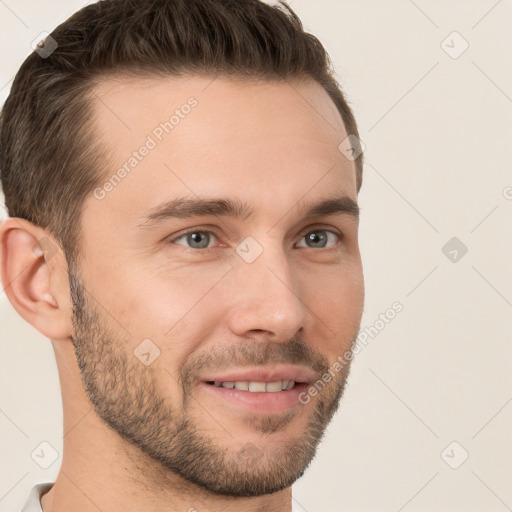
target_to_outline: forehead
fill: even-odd
[[[322,125],[325,131],[338,138],[345,130],[339,112],[323,87],[312,79],[305,78],[300,81],[288,79],[270,81],[236,77],[201,75],[191,75],[160,77],[115,75],[98,80],[93,92],[93,109],[97,120],[103,125],[123,127],[129,132],[139,126],[149,128],[144,121],[154,121],[152,114],[156,114],[158,119],[182,105],[186,99],[193,96],[197,99],[201,106],[202,117],[218,121],[219,115],[228,120],[233,121],[250,113],[251,125],[271,119],[285,123],[291,118],[303,117],[316,124]]]
[[[103,81],[94,88],[92,105],[94,128],[106,153],[106,168],[100,185],[106,192],[103,199],[88,198],[89,206],[98,214],[122,215],[123,219],[132,223],[151,207],[176,197],[197,196],[239,197],[268,211],[292,207],[305,194],[327,195],[330,191],[356,198],[355,164],[339,152],[338,146],[347,136],[340,114],[324,89],[315,81],[233,81],[225,77],[197,76],[150,78],[118,77]],[[282,204],[275,205],[277,196]]]

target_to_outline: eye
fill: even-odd
[[[204,249],[208,248],[211,237],[216,238],[216,236],[210,231],[204,231],[194,230],[183,234],[176,238],[170,241],[173,243],[177,243],[180,245],[185,245],[176,241],[184,239],[188,245],[189,248],[196,249]]]
[[[304,235],[301,239],[305,239],[307,243],[312,245],[307,245],[307,247],[315,248],[319,248],[321,249],[326,248],[329,239],[329,235],[331,235],[330,238],[335,242],[330,246],[333,247],[336,245],[337,240],[341,239],[341,235],[335,232],[329,230],[321,229],[311,231]]]
[[[174,239],[170,240],[171,243],[175,243],[179,245],[184,245],[189,248],[194,249],[209,249],[213,237],[214,241],[217,237],[212,231],[195,229],[182,234]],[[322,229],[318,229],[309,232],[302,236],[302,239],[305,239],[307,244],[306,247],[320,249],[329,248],[328,243],[331,239],[331,247],[336,246],[336,242],[341,239],[341,234],[330,230]],[[185,242],[180,242],[182,240]]]

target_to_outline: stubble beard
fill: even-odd
[[[298,407],[284,414],[263,416],[247,415],[242,421],[256,433],[253,442],[248,442],[234,451],[224,446],[203,427],[199,429],[190,410],[198,402],[193,399],[193,378],[204,365],[205,357],[184,361],[180,377],[184,400],[180,409],[170,405],[162,388],[155,366],[144,366],[126,346],[130,346],[129,339],[122,337],[120,328],[117,333],[102,320],[97,310],[92,307],[86,290],[71,269],[69,275],[73,309],[74,334],[72,340],[85,391],[99,418],[131,445],[141,452],[141,460],[147,460],[147,456],[161,464],[160,469],[170,471],[206,491],[219,495],[235,497],[251,497],[274,493],[290,486],[303,475],[314,456],[328,424],[339,406],[348,376],[350,365],[346,365],[338,377],[327,384],[307,407],[313,407],[305,430],[293,434],[277,449],[274,442],[265,448],[266,438],[290,425],[301,411]],[[320,376],[328,370],[328,364],[324,357],[311,351],[302,340],[293,340],[287,344],[279,343],[259,344],[246,349],[246,353],[229,356],[243,359],[248,365],[275,362],[306,363]],[[229,423],[223,427],[229,434]],[[165,375],[167,381],[172,382],[170,375]],[[203,418],[213,419],[204,413]]]

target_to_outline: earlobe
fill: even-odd
[[[1,277],[5,292],[16,311],[42,334],[51,339],[65,339],[71,335],[72,322],[69,313],[69,291],[63,289],[62,283],[66,281],[58,274],[67,273],[66,265],[61,263],[62,259],[58,245],[46,231],[23,219],[15,218],[7,218],[0,227],[0,247]]]

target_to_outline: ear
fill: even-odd
[[[28,322],[45,336],[53,340],[68,339],[72,333],[72,308],[65,255],[56,240],[45,230],[24,219],[12,217],[4,220],[0,227],[0,255],[1,275],[4,291],[16,311]]]

